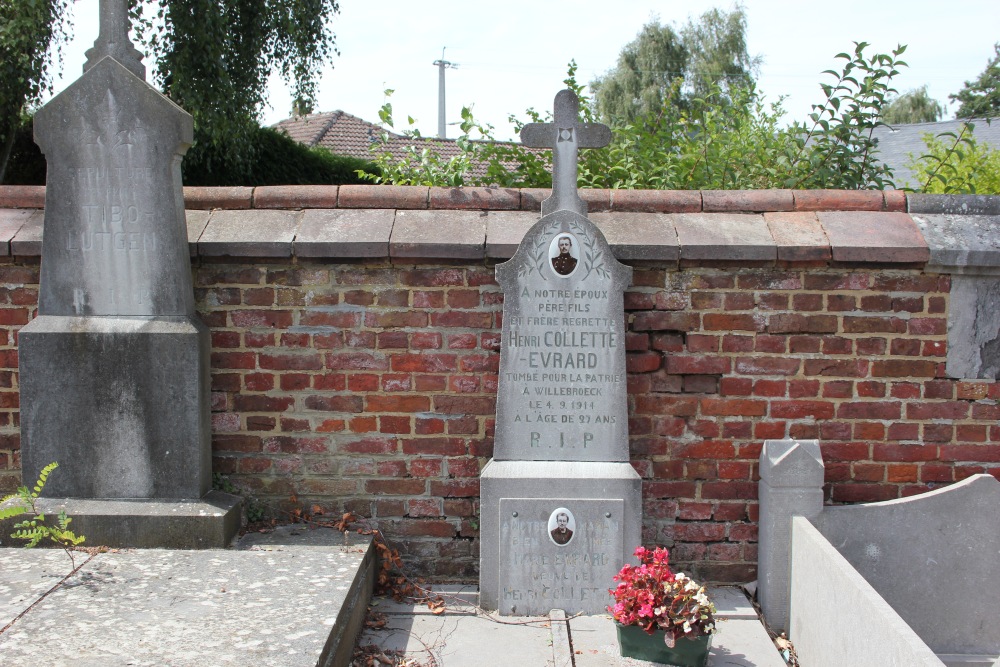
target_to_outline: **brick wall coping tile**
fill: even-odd
[[[580,194],[592,212],[604,211],[677,213],[714,212],[837,211],[879,211],[921,213],[1000,215],[1000,195],[935,195],[908,193],[902,191],[786,190],[678,191],[582,189]],[[424,209],[428,208],[538,211],[542,200],[551,194],[550,188],[448,187],[365,185],[222,187],[185,186],[184,191],[186,209],[303,208],[361,208]],[[44,208],[44,186],[0,186],[0,209]]]
[[[1000,245],[992,242],[1000,228],[1000,196],[917,195],[896,191],[659,191],[581,190],[581,195],[620,261],[654,261],[670,265],[694,263],[858,263],[888,265],[927,264],[953,272],[1000,271]],[[394,258],[402,261],[432,259],[503,261],[512,255],[525,232],[536,222],[541,201],[551,193],[548,189],[432,188],[421,186],[347,185],[343,186],[264,186],[256,188],[185,188],[191,254],[248,257]],[[44,186],[0,186],[0,240],[5,255],[40,255],[44,199]],[[981,215],[963,236],[963,219]],[[918,226],[909,214],[930,211]]]
[[[702,193],[698,191],[666,191],[644,190],[613,190],[611,200],[611,209],[615,211],[670,213],[693,213],[702,211]]]
[[[1000,196],[994,195],[933,195],[909,193],[907,197],[907,212],[914,214],[945,214],[968,215],[989,215],[996,216],[1000,215]]]
[[[880,191],[815,190],[798,190],[793,192],[794,198],[794,210],[801,211],[879,211],[885,208],[884,194]]]
[[[814,212],[765,212],[763,216],[777,247],[777,261],[782,262],[828,262],[832,256],[829,240]]]
[[[186,210],[186,222],[189,244],[190,257],[196,257],[198,249],[198,242],[207,226],[211,212],[204,210]]]
[[[738,263],[748,262],[773,264],[777,258],[776,244],[761,214],[716,213],[712,214],[678,214],[671,216],[677,232],[681,261],[687,264],[691,262],[713,262],[718,261]]]
[[[338,207],[343,208],[354,208],[375,209],[379,208],[394,209],[428,209],[430,187],[424,186],[370,185],[345,185],[339,186],[338,197]]]
[[[211,213],[207,225],[198,240],[198,254],[204,256],[269,257],[292,257],[292,246],[301,212],[277,210],[244,211],[218,210]]]
[[[0,243],[3,249],[3,255],[10,255],[10,243],[15,236],[35,212],[29,209],[0,209]]]
[[[255,188],[245,187],[216,187],[184,186],[185,209],[252,209],[253,192]]]
[[[42,210],[36,210],[20,228],[10,241],[10,254],[16,256],[40,256],[41,254],[44,214]]]
[[[429,211],[406,210],[397,211],[389,240],[389,254],[391,258],[428,259],[441,258],[471,260],[482,260],[485,252],[487,225],[485,212],[461,210],[451,211]]]
[[[941,214],[916,214],[911,216],[931,249],[928,270],[950,273],[963,273],[1000,275],[1000,216]]]
[[[294,186],[262,186],[254,188],[252,200],[253,208],[268,209],[292,209],[337,208],[338,200],[339,186],[307,185],[296,185]]]
[[[887,262],[905,264],[925,264],[930,258],[929,247],[919,229],[908,214],[895,212],[845,211],[819,211],[817,216],[830,242],[833,262],[845,263],[883,264]]]
[[[517,189],[507,188],[479,187],[456,187],[452,188],[440,187],[430,187],[429,192],[429,209],[467,209],[490,210],[518,210],[520,206],[520,193]]]
[[[653,261],[676,267],[680,259],[681,251],[672,215],[659,213],[634,213],[624,214],[611,212],[593,213],[590,218],[600,229],[609,243],[616,258],[621,261]]]
[[[498,260],[507,260],[513,256],[525,234],[539,219],[538,213],[534,211],[490,211],[486,218],[486,258]]]
[[[794,210],[794,195],[792,190],[768,189],[770,190],[740,190],[702,191],[702,212],[769,212],[790,211]]]
[[[303,211],[297,232],[293,242],[293,255],[300,257],[343,258],[386,258],[389,254],[389,240],[396,214],[393,209],[312,209]]]

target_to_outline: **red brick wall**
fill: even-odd
[[[626,293],[631,440],[634,466],[643,478],[645,543],[670,545],[674,561],[703,578],[741,582],[755,578],[757,459],[764,439],[785,437],[820,438],[826,464],[827,498],[838,503],[905,497],[983,471],[1000,477],[1000,385],[944,378],[949,278],[914,271],[810,269],[687,269],[677,272],[637,267],[634,286]],[[199,311],[213,332],[214,467],[280,515],[294,493],[298,503],[373,517],[420,572],[440,577],[474,579],[478,568],[478,473],[491,456],[502,296],[490,267],[307,263],[206,263],[194,268]],[[0,488],[8,492],[19,478],[15,331],[33,316],[37,295],[37,264],[0,265],[0,441]]]

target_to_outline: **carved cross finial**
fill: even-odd
[[[85,72],[106,56],[110,56],[145,81],[145,68],[141,61],[142,53],[135,49],[128,36],[130,25],[128,13],[128,0],[100,0],[99,6],[100,22],[99,35],[92,48],[86,52],[87,60],[83,68]]]
[[[588,208],[577,193],[577,161],[579,148],[597,148],[609,145],[611,138],[610,129],[606,125],[594,123],[580,123],[578,119],[579,99],[572,90],[566,89],[556,95],[554,103],[554,123],[531,123],[522,128],[520,135],[523,144],[530,147],[553,149],[553,191],[551,196],[542,203],[542,216],[560,210],[573,210],[585,216]]]

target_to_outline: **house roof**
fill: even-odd
[[[276,130],[284,132],[293,140],[311,147],[321,146],[337,154],[367,159],[370,157],[369,146],[376,141],[383,129],[379,126],[340,110],[291,117],[281,121],[273,126]],[[401,135],[389,132],[390,140],[403,139]]]
[[[369,147],[378,140],[380,134],[386,130],[380,126],[340,110],[287,118],[275,124],[274,129],[284,132],[293,140],[311,147],[321,146],[335,154],[367,159],[373,158]],[[462,153],[455,139],[421,138],[417,139],[388,131],[388,149],[396,158],[401,157],[406,149],[414,147],[419,151],[429,147],[446,161]],[[473,162],[471,172],[472,176],[484,176],[486,171],[486,164]],[[525,148],[531,151],[546,150],[542,149]]]
[[[942,121],[877,127],[873,132],[873,138],[878,140],[878,157],[883,163],[892,167],[894,172],[894,181],[898,187],[916,187],[914,173],[906,167],[911,154],[918,158],[927,151],[923,136],[928,134],[935,135],[945,132],[961,133],[963,120]],[[1000,149],[1000,122],[988,124],[982,119],[975,119],[974,124],[973,136],[979,143],[988,145],[994,149]]]

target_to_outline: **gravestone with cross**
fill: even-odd
[[[526,125],[521,136],[526,145],[553,149],[553,194],[543,202],[541,219],[528,231],[512,259],[496,267],[497,280],[505,291],[494,456],[481,474],[481,599],[484,606],[508,614],[543,614],[556,607],[571,613],[604,613],[613,576],[639,543],[641,524],[640,480],[629,461],[623,292],[631,284],[632,269],[616,261],[601,231],[586,218],[587,208],[577,193],[577,149],[600,147],[610,142],[608,127],[578,122],[578,98],[566,89],[556,96],[554,122]]]
[[[140,512],[165,512],[179,518],[190,510],[221,516],[219,507],[204,504],[211,487],[209,333],[195,312],[180,170],[181,157],[192,142],[192,117],[144,81],[144,68],[128,37],[127,0],[100,0],[101,31],[80,78],[35,114],[35,137],[48,163],[38,314],[19,334],[22,458],[24,481],[31,482],[42,467],[55,460],[62,464],[43,489],[51,498],[118,500],[114,511],[122,511],[123,500],[198,501],[179,507],[144,504]],[[155,520],[127,523],[138,533],[128,536],[116,525],[117,533],[102,541],[100,528],[78,506],[76,527],[92,542],[131,542],[130,546],[164,546],[170,532]]]

